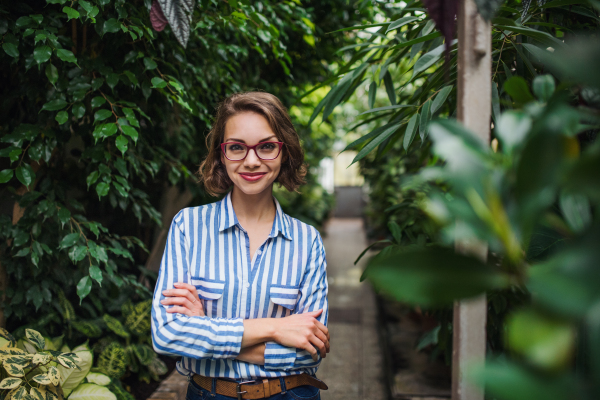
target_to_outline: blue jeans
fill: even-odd
[[[289,390],[283,390],[281,393],[265,398],[269,400],[320,400],[320,391],[318,388],[311,386],[300,386]],[[220,395],[215,393],[215,384],[216,380],[213,379],[213,387],[211,391],[205,389],[201,387],[192,380],[190,380],[186,396],[186,400],[231,400],[236,398]],[[284,378],[280,378],[281,389],[285,389],[285,385]]]

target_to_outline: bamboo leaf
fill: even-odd
[[[415,107],[412,105],[391,105],[393,106],[388,106],[375,108],[358,114],[358,116],[366,114],[374,113],[375,112],[393,110],[397,109]]]
[[[391,23],[385,33],[387,34],[389,32],[393,30],[398,29],[407,24],[411,22],[415,21],[419,19],[419,17],[413,16],[406,16],[408,17],[403,17],[396,20]]]
[[[388,70],[383,77],[383,78],[387,94],[391,104],[396,106],[396,95],[392,79],[390,74]]]
[[[443,87],[435,97],[431,106],[431,115],[433,115],[442,107],[451,91],[452,91],[452,85],[451,85]]]
[[[351,165],[359,161],[363,158],[381,143],[397,131],[401,124],[395,124],[388,128],[384,131],[378,136],[362,148],[355,158],[352,161]]]
[[[413,141],[417,131],[417,127],[419,122],[419,114],[415,113],[411,118],[408,123],[406,131],[404,137],[403,145],[405,150],[408,150],[409,147],[412,142]]]

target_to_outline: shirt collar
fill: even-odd
[[[219,231],[221,232],[234,226],[237,225],[241,227],[238,220],[232,205],[231,198],[231,190],[219,203]],[[292,240],[290,225],[289,216],[284,213],[279,203],[275,197],[273,197],[276,207],[276,213],[273,227],[269,236],[276,237],[280,232],[283,237],[289,240]]]

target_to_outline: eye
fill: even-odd
[[[234,151],[240,151],[244,149],[242,145],[238,144],[233,144],[228,146],[229,150]]]
[[[276,147],[277,146],[273,143],[263,143],[265,144],[261,145],[261,149],[266,150],[274,150]]]

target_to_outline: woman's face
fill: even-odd
[[[272,184],[279,175],[282,157],[281,153],[274,160],[260,160],[254,150],[250,150],[245,159],[238,161],[232,161],[228,159],[221,152],[221,160],[224,164],[229,177],[235,186],[244,193],[250,195],[261,193],[266,190],[271,190]],[[250,112],[244,112],[229,118],[225,126],[224,143],[231,142],[243,143],[250,146],[267,141],[279,141],[268,122],[262,115]]]

